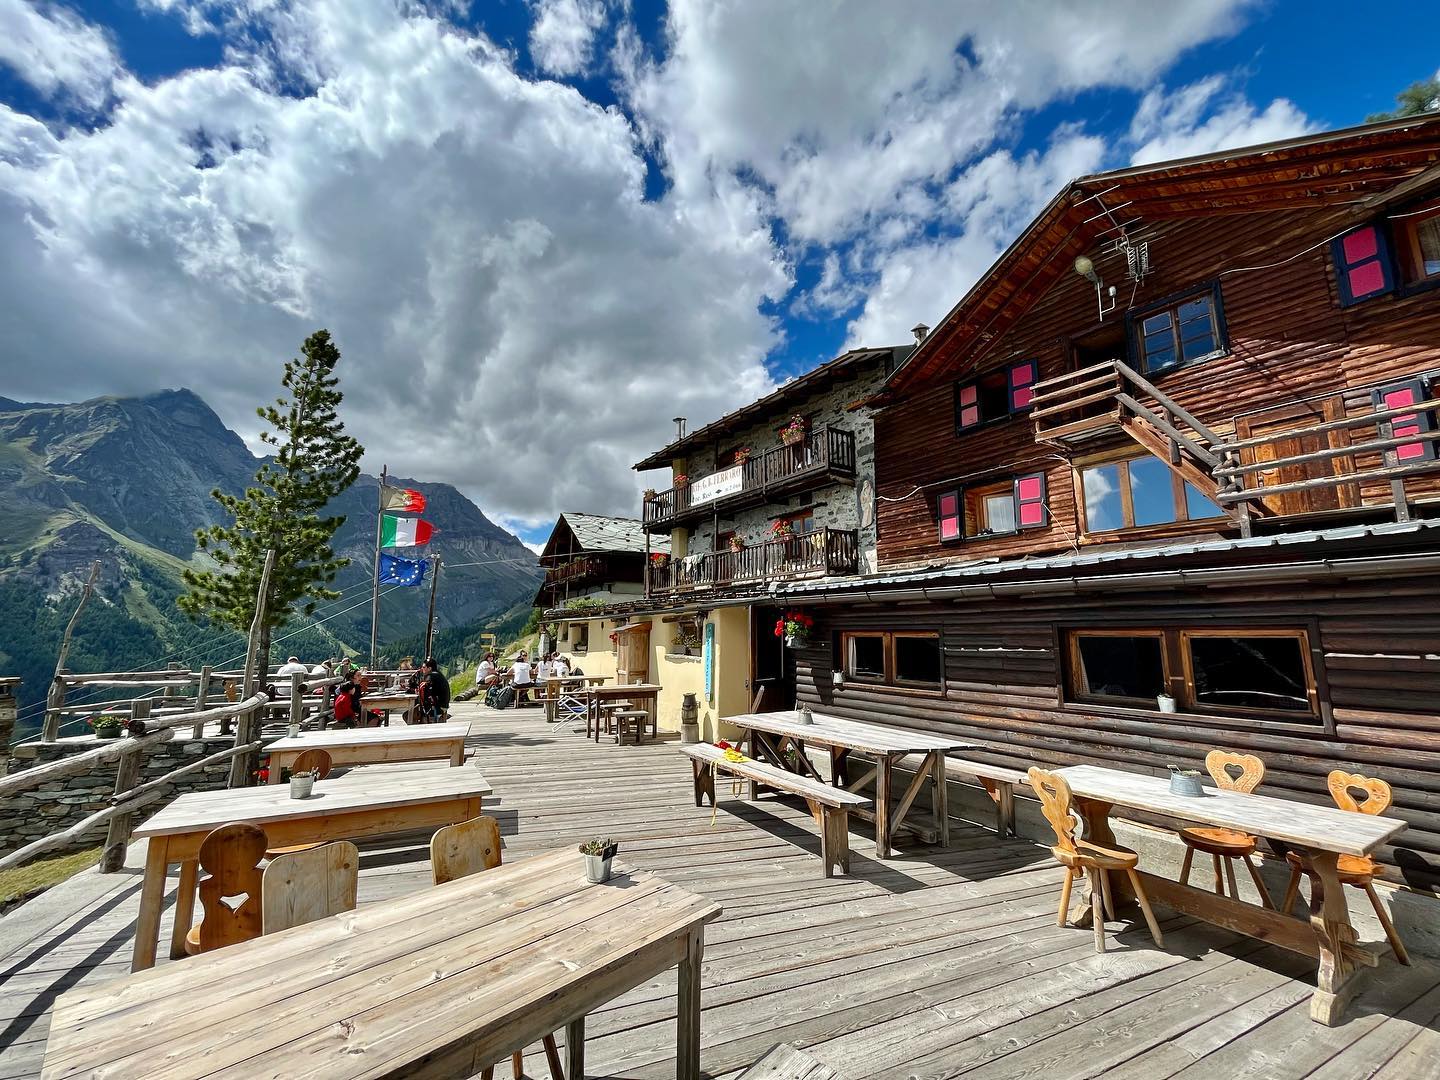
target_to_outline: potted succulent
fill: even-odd
[[[746,545],[744,539],[736,535],[732,535],[728,540],[728,547],[731,552],[738,554],[744,551]]]
[[[782,618],[776,622],[774,633],[778,637],[782,637],[787,647],[802,647],[807,644],[814,621],[812,617],[801,611],[786,611]]]
[[[125,719],[119,715],[106,713],[90,717],[89,723],[98,738],[108,740],[117,739],[122,736],[125,726]]]
[[[780,432],[782,443],[788,446],[796,445],[802,442],[806,437],[808,425],[804,417],[795,414]]]
[[[307,772],[292,773],[289,780],[290,794],[291,799],[306,799],[311,796],[314,783],[318,776],[318,769]]]
[[[603,883],[609,880],[611,876],[612,861],[618,849],[618,843],[609,838],[601,839],[590,839],[579,846],[579,851],[585,856],[586,866],[586,880],[592,883]]]

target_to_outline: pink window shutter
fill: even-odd
[[[962,505],[959,490],[941,494],[937,501],[937,513],[939,529],[939,540],[943,542],[960,539],[962,534]]]
[[[978,404],[978,387],[975,383],[958,387],[957,396],[957,426],[962,430],[978,425],[980,421],[980,412]]]
[[[1425,386],[1418,380],[1407,380],[1406,382],[1382,388],[1372,393],[1372,402],[1377,409],[1396,409],[1426,401]],[[1433,418],[1430,412],[1418,412],[1398,415],[1388,421],[1394,438],[1402,438],[1434,430]],[[1429,460],[1435,458],[1435,447],[1433,441],[1421,440],[1416,442],[1401,444],[1392,450],[1397,464]]]
[[[1342,306],[1346,306],[1390,292],[1395,288],[1386,236],[1378,224],[1370,224],[1351,231],[1332,243],[1332,256],[1334,261]]]
[[[1034,385],[1038,380],[1038,361],[1031,359],[1012,365],[1008,368],[1009,406],[1011,412],[1022,411],[1030,406],[1034,397]]]
[[[1014,487],[1017,512],[1017,522],[1020,528],[1030,528],[1043,527],[1049,524],[1049,513],[1046,504],[1046,482],[1043,472],[1019,477],[1015,481]]]

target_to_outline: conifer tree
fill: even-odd
[[[347,489],[357,478],[363,447],[345,431],[336,411],[342,399],[335,370],[341,355],[325,329],[306,338],[299,357],[286,362],[282,385],[286,394],[256,412],[268,427],[259,436],[273,451],[255,473],[255,484],[238,497],[215,489],[212,495],[232,521],[196,531],[196,543],[219,565],[217,570],[187,570],[183,577],[190,590],[176,601],[186,613],[244,633],[250,628],[267,548],[276,550],[258,652],[262,669],[268,662],[272,633],[295,615],[311,615],[319,602],[340,596],[329,586],[349,560],[336,556],[330,544],[344,517],[320,515],[329,501]]]

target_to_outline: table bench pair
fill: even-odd
[[[748,798],[755,799],[757,786],[761,785],[805,799],[820,830],[823,876],[832,878],[834,867],[849,874],[849,810],[870,805],[869,799],[829,784],[751,759],[736,762],[726,758],[725,751],[711,744],[681,746],[681,752],[691,759],[694,777],[695,806],[702,806],[707,796],[711,806],[715,806],[715,774],[722,772],[749,782]]]

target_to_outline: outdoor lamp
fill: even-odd
[[[1082,254],[1074,260],[1074,269],[1076,273],[1098,287],[1102,283],[1094,268],[1093,260]]]

